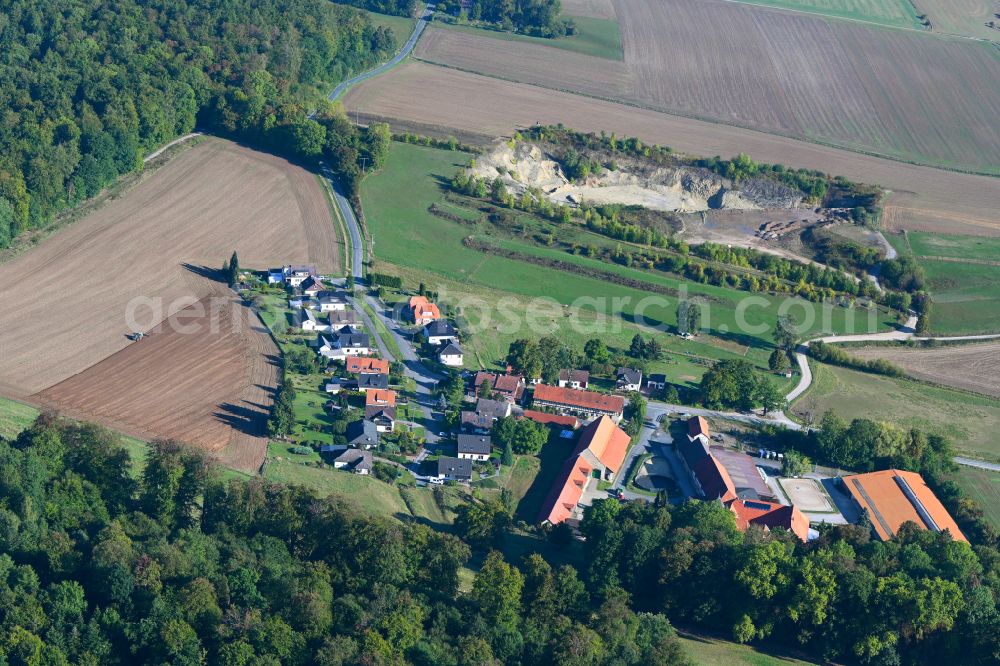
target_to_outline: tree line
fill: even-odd
[[[360,11],[319,0],[233,0],[222,4],[190,0],[55,0],[43,3],[13,0],[5,2],[0,25],[0,154],[0,249],[26,230],[43,226],[54,214],[98,193],[120,176],[142,168],[142,155],[197,126],[217,131],[300,158],[315,159],[322,154],[351,187],[363,168],[377,164],[381,133],[360,133],[321,102],[331,84],[373,63],[396,49],[392,31],[375,25]],[[309,111],[319,108],[321,118],[308,121]]]
[[[10,665],[149,664],[248,666],[315,664],[322,666],[492,666],[498,664],[687,664],[669,621],[657,611],[634,612],[623,596],[614,600],[590,594],[574,567],[551,565],[536,554],[514,564],[490,552],[466,592],[460,591],[460,571],[470,559],[470,547],[455,536],[419,524],[372,516],[346,500],[318,497],[309,489],[268,483],[262,479],[222,481],[202,455],[170,442],[156,442],[137,474],[117,435],[96,426],[44,415],[13,441],[0,440],[0,657]]]
[[[575,34],[576,28],[574,21],[561,17],[561,0],[471,0],[464,10],[461,0],[443,0],[437,3],[437,9],[447,14],[498,30],[548,38],[560,37]]]

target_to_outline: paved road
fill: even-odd
[[[910,316],[903,327],[894,331],[874,334],[860,335],[827,336],[813,339],[800,344],[796,351],[796,361],[801,374],[801,379],[797,385],[786,397],[786,401],[790,403],[804,393],[812,383],[812,376],[807,357],[807,348],[812,342],[821,341],[825,343],[907,340],[913,337],[917,320],[917,316]]]
[[[957,464],[996,472],[1000,472],[1000,464],[983,461],[959,456],[957,456],[952,459]]]
[[[430,18],[434,11],[434,5],[428,4],[415,26],[414,30],[407,42],[395,57],[379,66],[358,75],[339,84],[328,96],[329,100],[334,101],[350,88],[359,83],[385,72],[398,64],[408,56],[428,23]]]

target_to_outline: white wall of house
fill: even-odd
[[[463,452],[459,452],[457,457],[461,459],[468,459],[478,461],[484,461],[489,460],[489,454],[480,454]]]
[[[442,364],[455,367],[462,366],[464,362],[463,359],[463,355],[440,355],[439,359]]]

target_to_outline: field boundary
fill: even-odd
[[[344,249],[343,264],[345,277],[350,274],[353,254],[353,244],[345,222],[335,202],[332,187],[327,179],[317,173],[316,175],[326,196],[327,206],[333,222],[339,231],[344,243]]]
[[[922,161],[907,159],[892,155],[839,144],[805,135],[787,134],[768,131],[737,122],[723,122],[718,119],[674,110],[666,110],[662,108],[630,100],[602,96],[554,86],[547,86],[496,75],[454,65],[443,63],[419,56],[413,53],[410,59],[433,66],[534,88],[562,93],[681,118],[686,118],[723,127],[732,127],[765,135],[780,137],[824,147],[915,166],[962,174],[995,178],[1000,180],[1000,167],[994,172],[965,169]],[[724,0],[731,3],[736,0]],[[995,45],[999,52],[1000,45]]]

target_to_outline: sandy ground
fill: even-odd
[[[909,374],[915,378],[968,390],[1000,398],[1000,340],[986,343],[934,347],[930,348],[882,347],[853,348],[849,350],[852,355],[867,359],[885,359],[901,367]]]
[[[1000,235],[1000,212],[996,205],[997,178],[962,174],[897,162],[741,128],[716,124],[496,79],[412,61],[351,90],[344,101],[348,108],[392,121],[396,119],[428,126],[452,127],[462,132],[496,136],[511,134],[515,129],[538,123],[562,123],[579,130],[616,132],[619,136],[632,136],[694,154],[731,156],[742,151],[762,161],[821,170],[862,182],[877,184],[892,190],[889,202],[898,225],[905,228],[912,220],[925,221],[930,213],[935,216],[934,231]]]
[[[781,488],[785,493],[792,504],[804,512],[833,512],[837,509],[831,502],[823,490],[819,481],[809,478],[790,478],[785,477],[777,479]]]
[[[97,420],[143,438],[170,437],[202,446],[234,466],[252,471],[262,461],[266,445],[261,426],[278,378],[274,363],[277,351],[255,314],[233,304],[233,292],[215,280],[215,271],[235,248],[244,267],[261,267],[288,262],[314,262],[323,271],[338,270],[342,252],[322,189],[314,175],[277,157],[255,152],[220,139],[211,139],[176,156],[140,184],[0,268],[0,306],[7,315],[0,330],[0,393],[62,410],[75,417]],[[180,333],[163,320],[202,301],[218,304],[218,316],[184,322],[202,325],[198,333]],[[154,333],[138,343],[125,336],[134,330]],[[215,321],[215,333],[203,325]]]

